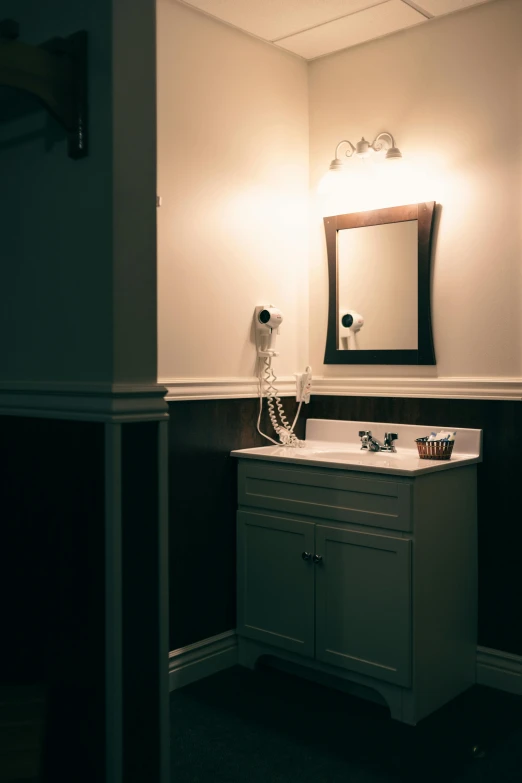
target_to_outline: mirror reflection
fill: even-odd
[[[341,229],[337,233],[337,296],[338,311],[337,350],[418,350],[418,219],[408,221]]]

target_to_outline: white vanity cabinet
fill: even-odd
[[[393,717],[413,725],[475,682],[477,569],[476,564],[476,464],[411,477],[247,459],[239,454],[239,469],[237,531],[237,627],[240,664],[252,667],[261,656],[272,656],[345,681],[377,691],[389,706]]]

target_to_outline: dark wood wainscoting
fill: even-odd
[[[170,404],[169,452],[170,468],[170,581],[171,615],[170,648],[176,649],[235,627],[235,543],[236,463],[228,454],[233,448],[246,448],[265,444],[256,431],[258,401],[253,399],[174,402]],[[522,530],[519,495],[522,478],[522,453],[520,447],[522,432],[522,406],[519,402],[503,401],[316,396],[304,409],[299,432],[302,437],[305,417],[480,428],[484,430],[484,461],[479,468],[479,645],[522,655],[522,620],[519,596],[522,591]],[[285,398],[285,409],[291,414],[296,403]],[[440,498],[441,514],[444,509],[444,498]]]
[[[214,400],[173,402],[169,404],[169,497],[170,615],[170,649],[177,649],[228,630],[235,628],[235,518],[237,501],[236,460],[229,456],[232,449],[269,445],[256,430],[259,403],[257,399],[222,399]],[[290,421],[295,412],[295,400],[284,399],[284,407]],[[309,406],[304,406],[297,430],[299,437],[304,437],[304,422]],[[264,432],[270,433],[270,425],[265,415],[261,426]]]

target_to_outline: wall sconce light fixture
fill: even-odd
[[[348,164],[348,159],[354,157],[362,163],[367,161],[373,154],[386,150],[385,160],[401,160],[402,156],[391,133],[385,131],[378,134],[371,143],[363,137],[356,145],[346,139],[339,142],[336,148],[335,157],[319,183],[318,191],[320,196],[329,198],[335,194],[341,196],[349,190],[358,189],[367,189],[371,187],[370,183],[371,177],[367,179],[366,174],[371,174],[370,169],[361,177],[363,167],[356,166],[350,171],[353,164]],[[350,182],[345,178],[352,173],[354,174],[353,180],[350,176]],[[345,151],[341,152],[343,145],[347,145]]]
[[[346,162],[340,158],[340,149],[344,144],[349,145],[344,154],[345,158],[351,158],[354,154],[361,158],[365,158],[369,157],[372,151],[379,152],[386,148],[385,160],[402,158],[402,154],[396,145],[393,136],[388,132],[380,132],[370,144],[364,137],[354,146],[349,140],[343,140],[339,142],[336,148],[334,160],[331,161],[329,169],[331,171],[345,170]]]

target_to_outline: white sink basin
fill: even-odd
[[[405,451],[400,453],[383,451],[379,452],[371,452],[367,450],[361,450],[360,448],[347,450],[331,450],[320,448],[316,450],[312,448],[306,450],[306,456],[312,459],[317,458],[322,460],[326,460],[338,462],[348,462],[357,464],[382,465],[388,465],[398,463],[416,456],[413,452]]]
[[[321,459],[331,459],[345,461],[350,461],[355,459],[357,452],[351,451],[325,451],[318,449],[317,451],[311,450],[309,452],[312,457],[315,455],[320,455]]]
[[[411,476],[453,468],[482,461],[481,453],[482,431],[438,426],[425,426],[309,419],[306,426],[306,437],[303,447],[297,448],[278,446],[271,446],[231,451],[232,456],[298,464],[308,464],[333,468]],[[457,432],[451,460],[428,460],[419,458],[415,439],[443,429]],[[371,431],[374,437],[382,443],[384,439],[384,432],[396,432],[399,437],[395,442],[396,452],[361,450],[361,442],[358,434],[360,430]]]

